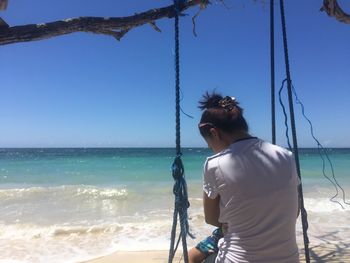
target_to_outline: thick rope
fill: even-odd
[[[171,238],[169,254],[168,263],[172,262],[176,252],[180,239],[182,240],[184,262],[188,263],[188,255],[186,239],[188,235],[193,238],[193,236],[189,232],[188,216],[187,211],[189,204],[187,190],[187,185],[184,176],[184,167],[181,158],[182,153],[181,152],[180,115],[181,108],[180,105],[180,63],[179,40],[179,25],[180,5],[184,3],[185,0],[174,0],[175,12],[175,98],[176,96],[175,102],[176,132],[175,131],[176,139],[175,141],[176,145],[176,155],[172,167],[172,175],[175,181],[173,189],[173,192],[175,196],[175,205],[173,217],[173,223],[171,233]],[[178,217],[179,217],[181,232],[177,243],[175,247],[175,240]]]
[[[285,17],[284,6],[284,1],[280,0],[280,6],[282,29],[283,37],[283,41],[285,61],[286,73],[287,84],[289,105],[290,114],[291,122],[291,127],[293,142],[293,151],[295,158],[297,172],[301,182],[301,176],[299,158],[297,139],[296,132],[296,128],[294,114],[293,102],[291,81],[291,77],[289,63],[287,38]],[[308,227],[307,214],[306,210],[304,206],[304,200],[303,196],[302,183],[298,187],[301,209],[301,216],[302,222],[303,234],[305,253],[305,259],[307,263],[311,262],[310,261],[309,248],[309,241],[308,237],[307,232]]]
[[[176,108],[176,139],[176,154],[177,156],[181,155],[181,149],[180,122],[180,67],[179,62],[180,64],[179,43],[179,13],[178,9],[176,10],[175,21],[175,94],[176,102],[175,100]],[[176,8],[178,8],[179,4],[179,1],[174,1]]]
[[[270,0],[270,53],[271,73],[271,115],[272,139],[272,143],[276,145],[276,127],[275,122],[276,124],[275,117],[275,57],[274,36],[274,0]]]

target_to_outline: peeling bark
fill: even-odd
[[[20,26],[9,27],[4,20],[0,21],[0,45],[4,45],[23,42],[46,39],[58,36],[69,34],[76,32],[86,32],[98,34],[108,35],[113,37],[119,41],[123,36],[133,28],[147,24],[149,24],[157,31],[161,30],[156,26],[155,21],[164,18],[172,18],[175,14],[175,9],[174,4],[166,7],[153,9],[127,17],[113,17],[109,18],[97,17],[83,17],[73,18],[41,24],[32,24]],[[209,0],[190,0],[182,4],[181,4],[179,8],[181,12],[193,6],[199,5],[202,9],[209,4]],[[0,4],[3,3],[8,2],[6,1],[0,0]]]
[[[336,0],[325,0],[323,1],[323,5],[320,10],[321,11],[325,11],[329,16],[334,17],[340,22],[347,23],[345,24],[350,24],[350,15],[344,12]]]
[[[0,10],[5,10],[7,8],[8,0],[0,0]]]

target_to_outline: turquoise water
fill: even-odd
[[[58,148],[56,149],[0,149],[0,262],[14,261],[19,262],[75,262],[117,250],[167,249],[172,221],[173,203],[171,167],[175,153],[172,148],[91,148],[69,149]],[[333,185],[323,177],[322,161],[316,149],[300,149],[300,159],[306,207],[309,212],[311,230],[317,233],[319,229],[312,229],[313,225],[332,230],[332,227],[347,229],[350,213],[347,205],[344,210],[337,204],[329,201],[336,191]],[[201,195],[202,166],[205,160],[211,153],[207,148],[184,148],[183,159],[191,206],[189,211],[190,223],[199,238],[211,229],[204,224]],[[350,149],[329,149],[329,153],[334,169],[336,178],[350,196]],[[327,175],[332,178],[330,167],[327,162],[325,170]],[[342,238],[350,238],[350,233],[343,231]],[[198,239],[189,243],[194,244]]]
[[[135,182],[151,182],[155,181],[170,182],[173,180],[171,176],[170,168],[174,157],[174,149],[161,148],[157,149],[151,149],[147,148],[139,149],[134,148],[128,149],[125,148],[113,149],[3,149],[0,153],[0,184],[31,185],[41,185],[84,184],[94,185],[121,184]],[[201,166],[209,152],[204,149],[183,149],[184,159],[187,165],[186,169],[189,179],[199,180],[201,177]]]
[[[173,182],[170,169],[174,156],[174,149],[168,148],[69,148],[51,148],[49,149],[0,149],[0,187],[6,188],[6,185],[16,185],[20,186],[31,185],[72,185],[76,184],[99,185],[115,185],[136,182]],[[322,160],[317,149],[300,149],[300,158],[302,177],[307,181],[312,178],[322,184],[325,179],[322,175]],[[202,166],[207,156],[211,155],[210,150],[202,148],[186,148],[182,150],[187,180],[201,180],[202,172]],[[342,149],[328,149],[329,155],[335,169],[336,177],[349,184],[350,148]],[[331,175],[330,165],[326,163],[326,173]]]

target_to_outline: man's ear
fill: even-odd
[[[212,139],[213,138],[222,140],[220,139],[222,139],[221,134],[219,129],[215,128],[211,128],[210,131]]]
[[[213,128],[211,128],[210,131],[211,136],[215,138],[218,138],[219,136],[217,129]]]

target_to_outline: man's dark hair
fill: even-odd
[[[220,94],[215,92],[210,93],[206,92],[203,96],[202,100],[199,101],[199,108],[203,111],[199,125],[199,129],[202,136],[206,137],[210,136],[210,128],[215,127],[220,129],[225,132],[229,133],[237,131],[243,131],[248,132],[249,128],[247,123],[243,115],[243,109],[237,105],[239,104],[234,98],[230,97],[224,97]]]

